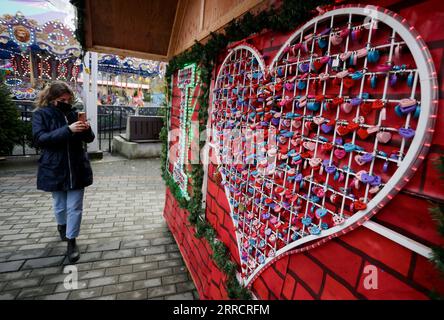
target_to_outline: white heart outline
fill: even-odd
[[[345,7],[335,8],[310,20],[290,36],[278,52],[270,65],[269,71],[274,69],[276,64],[282,56],[285,49],[303,31],[314,24],[337,15],[377,16],[379,22],[384,23],[396,31],[405,42],[416,64],[421,88],[421,110],[416,129],[416,133],[401,164],[385,185],[368,203],[366,209],[356,212],[341,225],[325,230],[318,236],[312,235],[306,236],[289,244],[278,250],[273,258],[266,258],[265,264],[260,264],[248,278],[243,280],[245,285],[249,287],[264,270],[276,261],[288,255],[308,250],[320,245],[335,237],[346,233],[361,225],[372,217],[380,209],[395,196],[410,179],[416,171],[429,149],[433,134],[438,103],[437,74],[429,51],[425,43],[413,27],[408,24],[405,19],[401,20],[399,15],[386,9],[373,6],[354,5],[353,7]],[[240,258],[241,253],[236,221],[232,216],[234,211],[230,202],[230,193],[226,185],[225,190],[230,209],[230,214],[235,227],[239,253]],[[247,49],[255,55],[259,54],[258,50],[251,46],[242,45],[234,48],[227,56],[222,64],[218,74],[219,78],[222,67],[233,51],[240,48]],[[261,64],[262,57],[258,55],[258,61],[265,73],[269,70]],[[298,249],[293,249],[303,244],[316,241],[318,242]],[[225,182],[227,178],[222,174]]]
[[[248,51],[255,57],[259,64],[260,68],[263,72],[264,76],[268,72],[266,68],[265,62],[261,54],[256,48],[251,45],[244,43],[233,48],[229,50],[229,52],[226,56],[220,66],[219,72],[217,73],[216,80],[220,77],[222,71],[225,64],[231,56],[236,50],[244,49]],[[241,251],[240,234],[238,231],[238,225],[236,220],[233,216],[234,209],[232,204],[230,200],[231,198],[231,194],[227,186],[224,182],[224,189],[227,201],[229,205],[230,209],[229,215],[232,220],[235,232],[236,239],[239,258],[241,260]],[[213,102],[211,103],[211,110],[209,110],[209,120],[215,107]],[[228,180],[223,172],[224,171],[220,171],[223,181],[225,182]],[[209,124],[213,132],[214,130],[213,125]],[[209,144],[213,150],[214,152],[214,145]],[[221,161],[220,160],[219,156],[216,156],[217,161]],[[213,96],[212,102],[215,100]],[[239,262],[242,263],[242,261]]]

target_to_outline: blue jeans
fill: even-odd
[[[52,192],[54,211],[57,223],[60,225],[66,225],[66,238],[71,239],[76,238],[79,234],[81,221],[82,217],[83,207],[83,203],[84,189],[77,189],[79,190],[60,191]]]

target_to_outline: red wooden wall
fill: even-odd
[[[427,299],[431,291],[444,294],[444,279],[426,258],[364,227],[361,227],[345,235],[332,240],[321,246],[303,253],[289,255],[277,261],[263,272],[253,283],[251,289],[259,299]],[[428,211],[430,199],[444,201],[444,190],[433,162],[444,149],[444,112],[439,112],[432,146],[428,155],[414,177],[402,191],[371,220],[376,222],[427,246],[444,245],[444,241],[436,231],[436,225]],[[188,224],[186,218],[189,213],[179,209],[173,197],[168,191],[164,215],[175,237],[190,270],[201,298],[206,299],[228,298],[223,285],[224,277],[211,260],[211,250],[204,240],[194,239],[194,230]],[[387,0],[367,3],[385,7],[403,16],[415,27],[425,40],[432,55],[439,78],[440,97],[444,96],[444,84],[442,78],[444,74],[444,3],[440,0],[416,1],[400,1]],[[209,173],[206,217],[216,230],[219,238],[229,247],[233,261],[239,262],[238,251],[228,205],[224,191],[212,178],[215,168],[210,164]],[[253,38],[253,46],[259,49],[269,63],[290,34],[264,33]],[[365,268],[368,264],[375,266],[378,272],[378,289],[364,289]],[[440,110],[444,105],[442,97],[439,102]],[[178,105],[173,101],[173,111]]]

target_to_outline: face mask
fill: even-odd
[[[70,111],[72,107],[72,105],[61,101],[57,101],[57,103],[56,107],[60,109],[61,111],[66,112]]]

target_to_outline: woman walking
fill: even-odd
[[[76,241],[79,234],[83,208],[84,188],[92,184],[93,176],[87,153],[84,147],[84,143],[91,143],[95,137],[88,122],[84,120],[79,121],[78,114],[72,106],[74,95],[72,89],[65,83],[61,81],[55,81],[41,92],[36,102],[37,108],[33,115],[32,128],[35,145],[41,149],[42,153],[40,158],[37,179],[37,189],[45,191],[52,192],[54,212],[58,226],[57,227],[62,241],[67,241],[67,256],[71,264],[79,260],[80,254]]]

